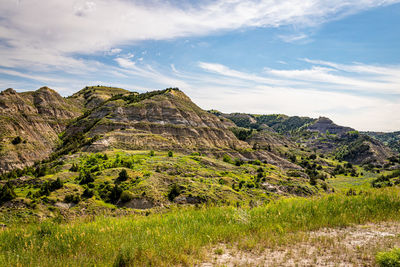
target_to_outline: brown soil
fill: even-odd
[[[200,266],[204,267],[213,266],[347,266],[375,266],[375,256],[378,251],[387,250],[400,245],[400,222],[384,222],[386,223],[360,225],[343,228],[325,229],[297,234],[297,239],[300,235],[300,241],[293,242],[289,245],[268,248],[246,249],[248,250],[239,249],[237,245],[233,245],[222,244],[212,249],[207,262],[202,263]]]

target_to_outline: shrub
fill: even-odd
[[[223,157],[223,161],[227,163],[232,163],[232,160],[230,156],[226,154],[224,154]]]
[[[86,188],[83,193],[82,196],[82,197],[86,198],[90,198],[94,196],[94,190],[92,189]]]
[[[112,187],[109,197],[109,201],[110,199],[111,203],[116,203],[119,199],[122,193],[122,190],[116,183],[113,188]]]
[[[12,141],[11,141],[13,145],[16,145],[22,142],[22,140],[20,136],[15,137]]]
[[[50,195],[50,183],[47,181],[45,181],[41,186],[39,191],[38,192],[38,196],[46,196]]]
[[[81,200],[80,196],[78,195],[71,194],[67,194],[64,198],[64,202],[67,203],[73,203],[78,204]]]
[[[120,199],[123,202],[128,202],[133,199],[134,199],[134,196],[132,192],[126,190],[122,192]]]
[[[127,171],[124,169],[119,172],[119,177],[118,175],[117,181],[121,181],[120,182],[128,180],[129,178]]]
[[[83,172],[83,173],[81,172],[79,177],[80,179],[80,183],[81,185],[86,184],[88,184],[94,182],[94,178],[92,174],[89,172]]]
[[[155,153],[152,149],[149,153],[149,156],[153,157],[155,154]]]
[[[379,266],[386,267],[395,267],[400,266],[400,248],[395,248],[391,250],[384,252],[379,252],[376,256],[376,261]]]
[[[2,188],[0,185],[0,204],[4,203],[5,202],[9,201],[15,198],[16,198],[16,194],[14,191],[14,189],[11,183],[7,182]]]
[[[132,255],[130,254],[128,250],[124,249],[125,250],[120,250],[113,264],[113,267],[124,267],[133,266],[134,259]]]
[[[171,151],[168,152],[168,157],[173,157],[173,152]]]
[[[51,182],[50,187],[50,191],[54,191],[63,187],[63,184],[59,177],[55,180],[56,181]]]
[[[35,176],[37,177],[41,177],[46,175],[48,171],[47,165],[43,164],[38,166],[37,167],[35,170]]]
[[[72,172],[77,172],[79,170],[79,166],[77,164],[73,163],[70,169],[68,170]]]
[[[180,187],[176,184],[173,184],[170,189],[167,196],[170,201],[173,201],[176,197],[180,195],[181,191]]]
[[[236,166],[240,166],[244,164],[244,161],[241,159],[237,159],[239,158],[235,159],[235,162],[234,162]]]

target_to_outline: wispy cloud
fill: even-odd
[[[284,25],[313,26],[370,8],[399,2],[399,0],[340,0],[326,1],[320,0],[314,1],[292,0],[283,1],[253,0],[244,1],[238,0],[205,1],[195,6],[189,1],[181,2],[182,6],[174,6],[168,2],[152,1],[142,2],[118,0],[111,1],[105,0],[87,1],[83,0],[73,1],[55,0],[51,1],[32,0],[28,1],[4,1],[0,7],[0,34],[2,66],[9,67],[42,67],[46,65],[52,66],[77,68],[91,63],[77,59],[76,54],[91,54],[101,51],[118,52],[115,47],[125,44],[149,39],[156,40],[207,34],[223,30],[231,30],[248,27],[278,27]],[[298,35],[285,38],[292,41],[303,39],[304,35]]]
[[[303,43],[308,41],[308,35],[307,35],[303,33],[297,33],[299,34],[282,35],[278,35],[279,38],[285,42],[290,43],[298,42],[302,42]]]

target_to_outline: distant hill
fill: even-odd
[[[268,142],[270,146],[281,143],[283,136],[294,144],[296,144],[314,151],[325,154],[329,154],[340,160],[345,160],[357,164],[376,164],[381,165],[386,163],[388,158],[394,155],[393,151],[378,140],[370,138],[367,134],[359,133],[352,128],[338,125],[328,118],[322,117],[315,119],[307,117],[287,116],[282,114],[260,115],[238,113],[224,114],[215,110],[210,112],[222,117],[228,118],[235,123],[237,127],[257,130],[257,134],[249,135],[245,140],[255,145],[265,146]],[[264,140],[259,138],[261,132],[263,136],[270,136]],[[276,134],[280,134],[281,138],[276,138]],[[274,142],[270,137],[275,135]],[[258,142],[254,140],[258,138]]]
[[[400,153],[400,131],[395,131],[397,132],[382,133],[384,132],[362,132],[362,133],[380,141],[381,142],[392,149],[393,150],[399,153]]]

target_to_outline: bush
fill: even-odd
[[[86,188],[83,193],[82,196],[82,197],[86,198],[90,198],[94,196],[94,190],[92,189]]]
[[[124,249],[125,250],[120,250],[113,264],[113,267],[123,267],[134,266],[134,259],[133,257],[128,250]]]
[[[73,163],[70,169],[68,170],[72,172],[77,172],[79,170],[79,166],[77,164]]]
[[[120,200],[125,203],[125,202],[129,202],[130,200],[134,199],[134,196],[132,192],[125,190],[127,191],[123,191],[121,195]]]
[[[149,153],[149,156],[153,157],[155,154],[155,153],[152,149]]]
[[[64,202],[67,203],[71,203],[78,204],[81,200],[80,196],[78,195],[71,194],[67,194],[64,199]]]
[[[19,136],[16,137],[10,142],[14,145],[16,145],[21,143],[22,141],[21,137]]]
[[[168,157],[173,157],[173,152],[171,151],[168,152]]]
[[[226,154],[224,154],[223,157],[223,161],[228,163],[232,163],[233,162],[230,156]]]
[[[117,181],[121,181],[120,182],[128,180],[129,178],[127,171],[124,169],[119,172],[119,177],[118,175]]]
[[[4,203],[5,202],[9,201],[15,198],[16,198],[16,194],[14,191],[14,189],[11,183],[7,182],[2,188],[0,185],[0,204]]]
[[[180,187],[176,184],[173,184],[170,189],[167,196],[170,201],[173,201],[176,197],[180,195],[181,191]]]
[[[50,195],[50,183],[47,181],[45,181],[41,186],[39,191],[38,192],[38,196],[46,196]]]
[[[50,191],[54,191],[63,187],[63,183],[61,181],[59,177],[55,180],[56,181],[51,182],[50,187]]]
[[[37,166],[36,170],[35,168],[35,175],[36,177],[40,177],[45,176],[48,172],[48,170],[47,165],[44,164],[42,165]]]
[[[80,179],[80,183],[81,185],[86,184],[88,184],[94,182],[94,178],[92,174],[89,172],[83,172],[83,173],[81,172],[79,177]]]
[[[240,166],[244,164],[244,161],[241,159],[237,159],[239,158],[235,159],[235,162],[234,162],[236,166]]]
[[[391,250],[384,252],[379,252],[376,256],[376,261],[379,266],[386,267],[395,267],[400,266],[400,248],[395,248]]]
[[[311,154],[309,157],[309,159],[314,160],[317,158],[316,154]]]
[[[111,202],[112,203],[116,203],[119,199],[122,193],[122,190],[116,183],[113,188],[112,188],[110,193],[109,198]]]

